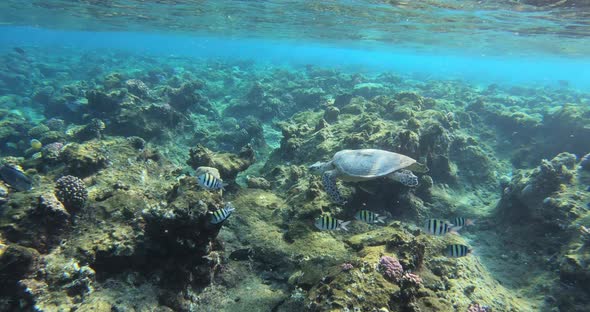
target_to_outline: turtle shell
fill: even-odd
[[[345,177],[365,179],[369,179],[381,177],[414,164],[416,160],[404,155],[383,150],[373,149],[360,149],[358,150],[343,150],[336,153],[333,158],[333,164],[340,172]]]

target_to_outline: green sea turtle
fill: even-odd
[[[427,171],[424,165],[420,165],[413,159],[407,156],[400,154],[383,150],[373,149],[361,149],[357,150],[343,150],[336,153],[330,162],[317,162],[309,167],[312,172],[322,174],[322,179],[324,187],[326,191],[334,202],[342,204],[346,202],[342,197],[336,185],[336,179],[355,182],[370,180],[382,177],[387,177],[397,181],[407,186],[413,187],[418,185],[418,179],[410,170],[404,169],[411,166],[420,171]]]

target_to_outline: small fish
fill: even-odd
[[[379,214],[377,214],[371,211],[367,210],[360,210],[355,214],[355,218],[360,221],[363,221],[367,223],[385,223],[385,216],[379,216]]]
[[[590,192],[590,186],[588,186],[589,187],[585,190],[589,192]]]
[[[318,229],[323,230],[336,230],[340,229],[344,230],[348,230],[346,226],[352,221],[346,221],[340,220],[330,216],[325,215],[316,219],[314,224]]]
[[[1,179],[13,188],[18,191],[26,191],[32,189],[32,179],[16,167],[6,164],[4,164],[0,169],[0,179]]]
[[[40,150],[42,148],[42,144],[39,140],[35,139],[31,139],[30,141],[30,145],[33,150]]]
[[[473,219],[467,219],[463,217],[457,217],[453,219],[452,224],[454,229],[457,230],[458,230],[465,226],[471,226],[475,224]]]
[[[211,212],[211,217],[210,222],[213,224],[218,224],[224,221],[229,218],[229,217],[235,209],[235,207],[229,202],[227,202],[224,207]]]
[[[424,229],[426,232],[432,235],[444,235],[447,233],[457,234],[456,230],[453,228],[453,224],[450,223],[446,221],[437,219],[428,219],[425,224]]]
[[[446,251],[446,255],[449,257],[457,258],[466,256],[473,252],[473,250],[469,247],[464,245],[458,244],[454,244],[452,245],[448,245]]]
[[[204,188],[210,190],[223,190],[224,188],[224,184],[222,180],[216,177],[210,173],[206,172],[201,174],[197,177],[198,183],[199,185]]]

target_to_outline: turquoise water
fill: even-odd
[[[108,49],[112,51],[125,51],[147,55],[168,57],[181,56],[226,59],[251,59],[258,62],[280,65],[298,65],[313,64],[371,73],[386,71],[415,74],[424,77],[447,79],[461,79],[475,83],[488,84],[493,83],[516,84],[525,83],[535,85],[556,86],[561,79],[567,81],[573,86],[588,89],[590,85],[590,60],[583,56],[573,56],[545,51],[531,51],[523,55],[518,48],[511,51],[503,51],[491,47],[474,51],[441,46],[433,46],[418,50],[392,44],[345,40],[337,43],[324,43],[317,40],[302,38],[298,40],[289,39],[229,37],[177,34],[172,33],[166,34],[131,32],[86,32],[70,30],[55,30],[26,27],[3,27],[0,42],[8,51],[13,46],[40,48],[44,47],[57,48],[68,47],[82,51],[96,49]],[[580,45],[585,42],[585,38],[580,38]],[[465,36],[459,40],[467,40]]]
[[[0,311],[177,311],[268,312],[313,311],[488,311],[588,311],[590,295],[590,2],[583,0],[420,1],[374,0],[306,1],[64,0],[5,1],[0,2]]]

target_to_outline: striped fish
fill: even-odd
[[[373,212],[368,210],[360,210],[355,214],[355,218],[360,221],[363,221],[367,223],[385,223],[385,216],[379,216],[379,214]]]
[[[453,219],[452,223],[453,225],[453,229],[457,230],[457,231],[464,227],[465,226],[470,226],[475,224],[473,220],[471,219],[467,219],[463,217],[457,217]]]
[[[456,230],[453,228],[453,224],[450,223],[446,221],[438,219],[428,219],[425,224],[424,229],[426,232],[432,235],[438,235],[436,236],[443,235],[450,233],[457,234]]]
[[[446,255],[449,257],[457,258],[466,256],[472,253],[472,249],[467,246],[459,244],[452,244],[454,245],[449,245],[447,246]]]
[[[208,172],[204,172],[197,177],[198,183],[200,186],[206,189],[211,190],[222,190],[224,189],[224,185],[223,181],[219,178],[215,177],[215,176]]]
[[[226,220],[232,213],[235,209],[231,203],[227,202],[224,207],[211,212],[211,217],[210,222],[213,224],[218,224]]]
[[[318,229],[323,230],[335,230],[342,229],[347,231],[348,229],[345,227],[352,221],[346,221],[340,220],[330,216],[325,215],[320,217],[315,220],[314,224]]]

